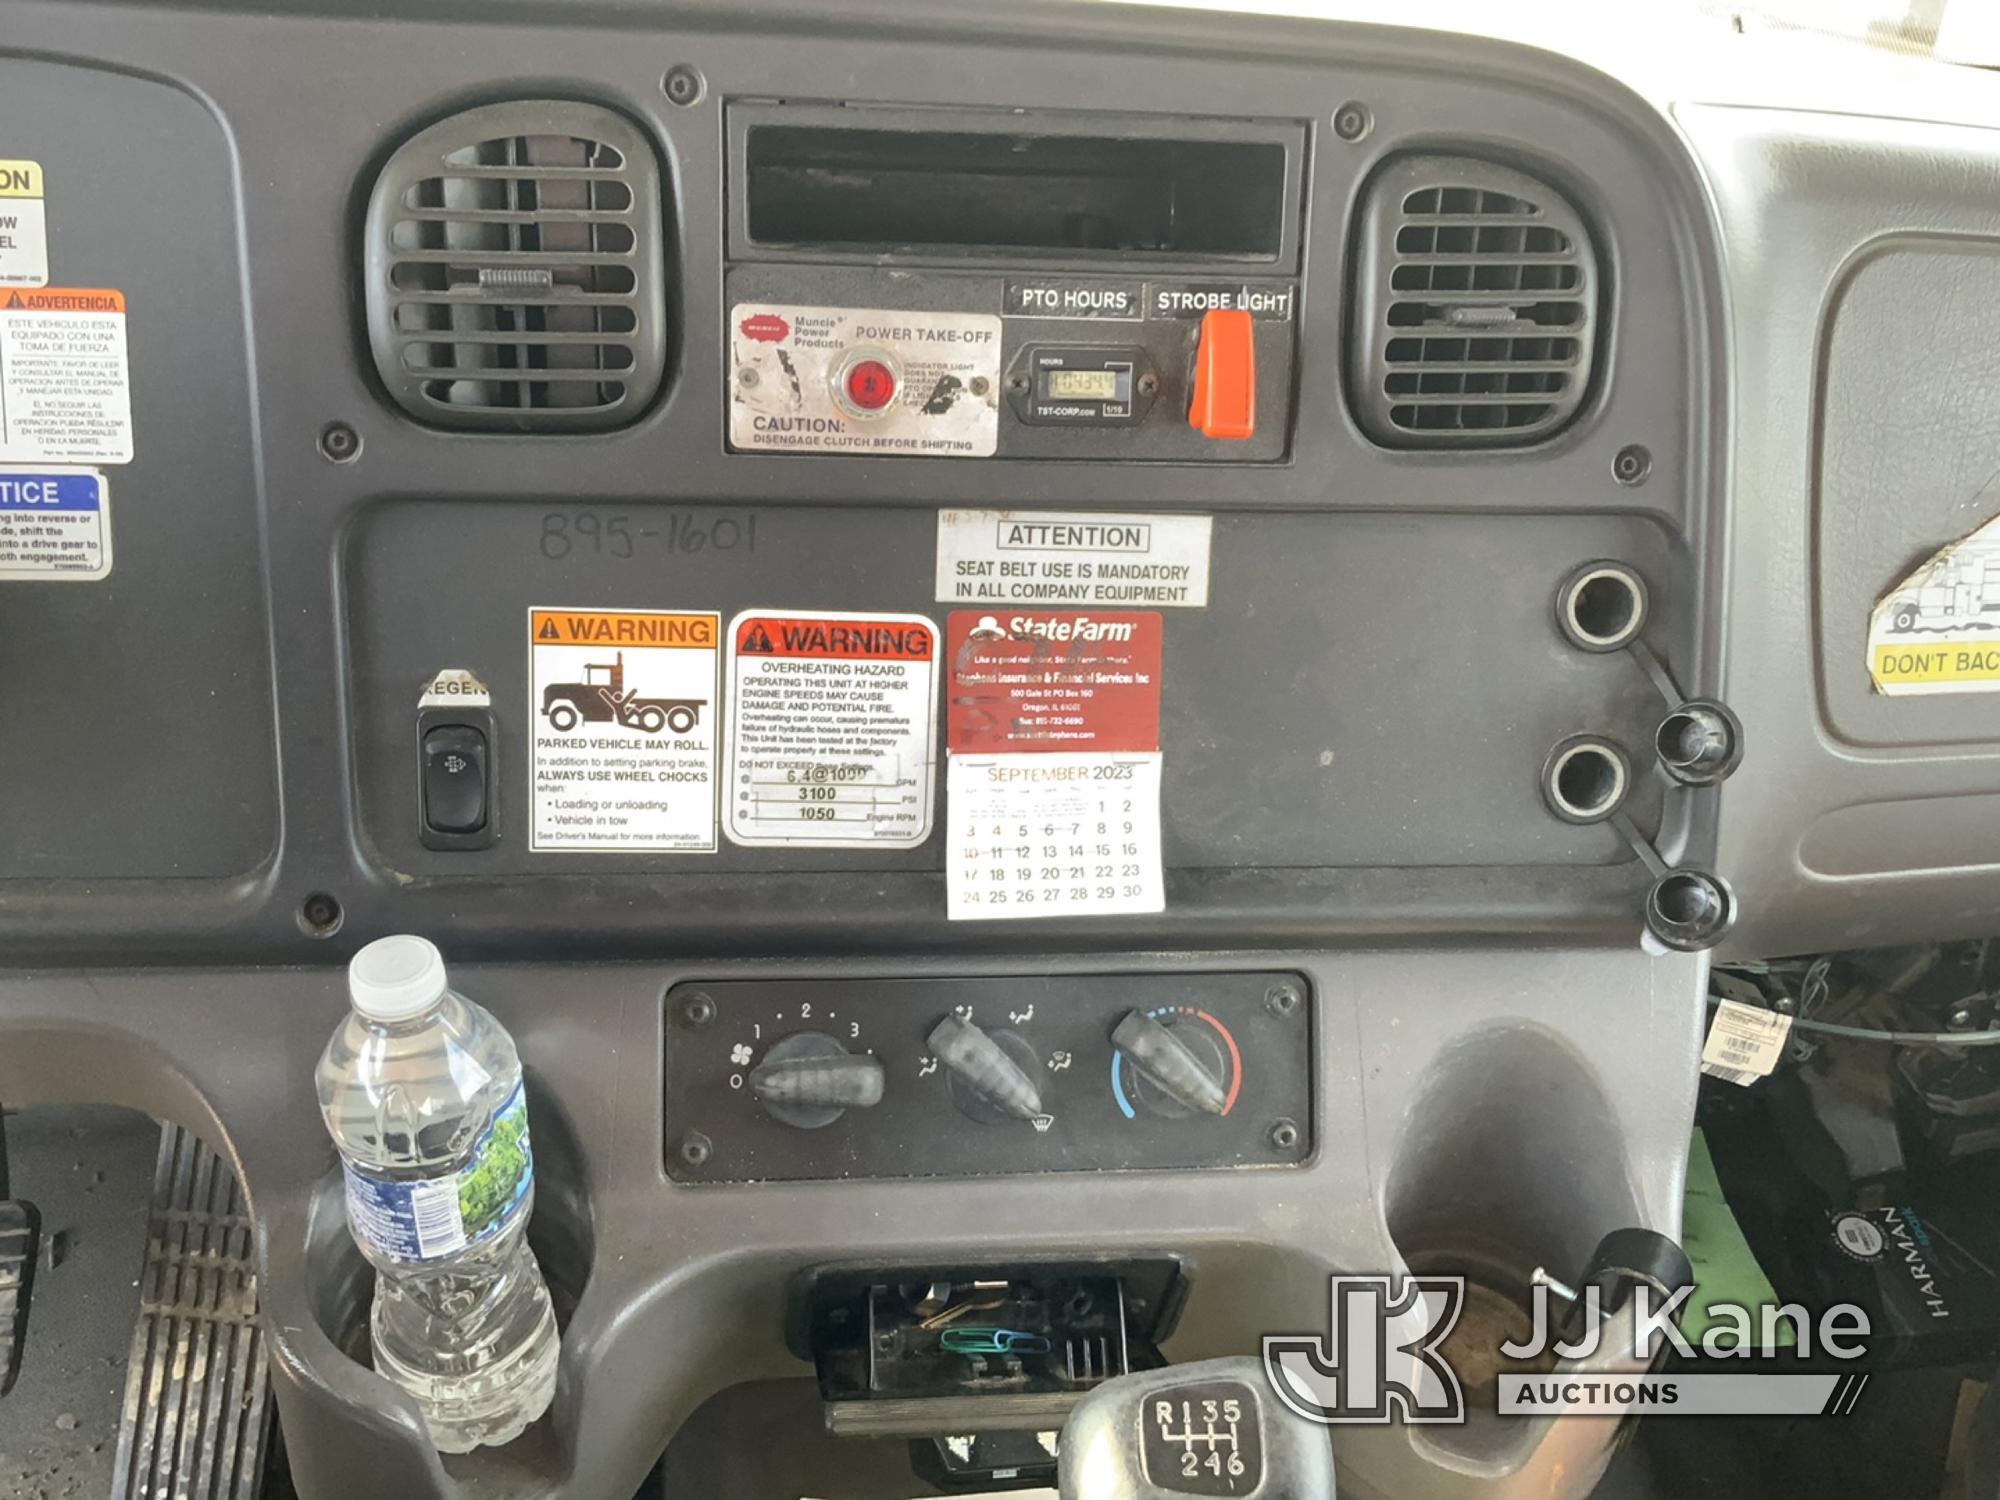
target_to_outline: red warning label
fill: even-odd
[[[936,630],[927,622],[903,619],[841,619],[826,617],[788,617],[752,615],[739,617],[735,624],[735,645],[738,655],[776,657],[892,661],[929,661],[936,652]]]
[[[1076,611],[954,612],[949,618],[948,745],[953,754],[1007,752],[1150,752],[1159,750],[1163,626],[1158,612],[1100,613]]]
[[[917,847],[930,836],[934,791],[938,630],[931,621],[916,615],[751,611],[734,618],[728,631],[731,692],[725,825],[733,841],[750,846]]]

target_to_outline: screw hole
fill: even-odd
[[[316,938],[329,938],[338,931],[344,919],[342,907],[336,898],[325,892],[316,892],[308,895],[301,904],[298,915],[299,926],[306,935]]]
[[[1630,486],[1635,486],[1644,482],[1649,477],[1652,462],[1649,450],[1642,445],[1632,444],[1620,449],[1613,459],[1613,474],[1619,483]]]
[[[345,422],[336,421],[327,424],[321,431],[318,441],[319,450],[326,459],[337,464],[351,463],[359,457],[362,449],[362,441],[355,429]]]
[[[1333,114],[1332,123],[1336,136],[1342,140],[1351,143],[1360,141],[1368,135],[1372,127],[1372,115],[1365,105],[1353,100],[1340,106]]]
[[[684,107],[693,105],[700,100],[704,92],[702,76],[691,66],[679,65],[667,72],[662,81],[663,92],[671,103]]]
[[[1298,1126],[1289,1120],[1280,1120],[1273,1124],[1269,1132],[1269,1139],[1273,1147],[1281,1151],[1289,1151],[1297,1147],[1300,1137]]]

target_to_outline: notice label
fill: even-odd
[[[988,314],[736,304],[730,314],[729,439],[733,448],[948,457],[989,457],[997,450],[1001,319]]]
[[[2000,518],[1995,518],[1937,553],[1883,596],[1871,612],[1867,643],[1869,672],[1875,690],[1887,696],[2000,691]]]
[[[0,470],[0,580],[24,579],[90,581],[108,577],[112,564],[108,487],[104,475],[92,469]]]
[[[711,852],[716,848],[716,779],[719,616],[712,613],[536,608],[529,611],[529,677],[533,709],[531,849],[540,850]]]
[[[725,822],[731,840],[740,844],[910,848],[922,844],[931,832],[935,763],[937,628],[921,615],[762,611],[740,614],[729,625],[730,718]]]
[[[0,160],[0,287],[42,287],[48,281],[48,266],[43,173],[37,162]]]
[[[1158,613],[999,612],[958,611],[948,620],[948,917],[966,919],[1160,911],[1164,907],[1160,820],[1160,672],[1164,626]]]
[[[1725,998],[1719,1003],[1701,1054],[1701,1072],[1744,1086],[1770,1074],[1783,1053],[1793,1017]]]
[[[1207,606],[1212,518],[1204,515],[942,510],[939,515],[935,583],[937,600],[965,604],[1087,604],[1132,607],[1203,607]]]
[[[40,289],[0,292],[0,463],[126,463],[133,457],[124,297],[115,290]]]

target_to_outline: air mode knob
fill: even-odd
[[[953,1098],[963,1113],[984,1124],[1011,1120],[1027,1122],[1044,1131],[1050,1120],[1031,1072],[1040,1066],[1032,1047],[1017,1033],[1004,1030],[990,1035],[957,1015],[948,1016],[932,1029],[926,1043],[946,1069]]]

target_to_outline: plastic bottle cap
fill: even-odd
[[[349,967],[349,988],[352,1007],[368,1019],[394,1022],[416,1016],[431,1007],[446,992],[447,972],[439,950],[427,939],[414,935],[394,935],[371,942],[354,955]]]

